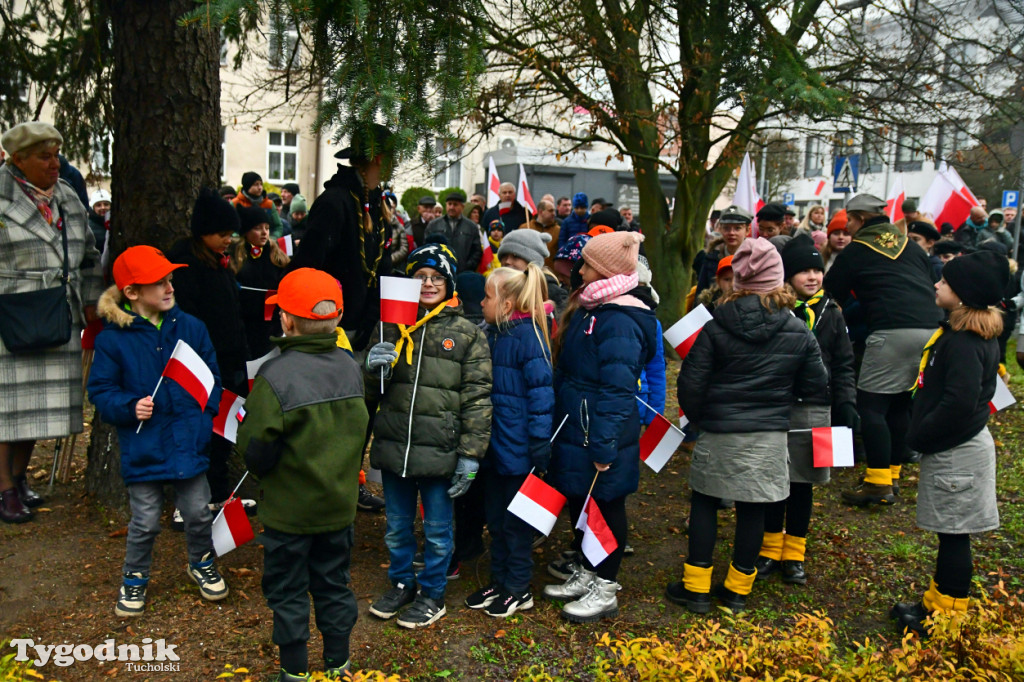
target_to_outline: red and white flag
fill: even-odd
[[[711,314],[703,304],[699,305],[663,333],[664,337],[673,347],[682,359],[687,355],[703,326],[713,318]]]
[[[679,408],[679,428],[684,429],[689,423],[689,419],[685,415],[682,409],[683,408]]]
[[[537,476],[530,473],[508,507],[508,511],[545,535],[550,533],[566,501],[564,496]]]
[[[497,204],[500,200],[499,192],[501,183],[494,163],[493,157],[489,157],[489,163],[487,179],[487,207],[490,208]]]
[[[1002,378],[997,376],[994,396],[989,405],[991,415],[1013,405],[1017,401],[1013,395]]]
[[[748,210],[751,214],[756,216],[757,212],[765,205],[756,188],[756,174],[754,165],[750,158],[749,153],[745,153],[740,169],[733,201],[734,204]],[[756,238],[758,234],[756,217],[752,223],[752,236]]]
[[[212,525],[211,533],[215,552],[220,557],[237,548],[253,540],[255,535],[240,498],[232,497],[224,506]]]
[[[201,410],[205,408],[216,382],[213,373],[200,356],[183,340],[179,339],[163,372],[163,376],[172,379],[184,388],[199,405]]]
[[[526,173],[522,164],[520,162],[519,167],[519,177],[517,191],[518,201],[526,208],[530,215],[537,215],[537,210],[536,205],[533,199],[528,186]]]
[[[417,279],[385,276],[380,278],[381,304],[381,323],[401,324],[409,326],[414,325],[417,321],[418,310],[421,287],[421,282]]]
[[[854,467],[853,431],[848,427],[820,427],[811,429],[813,449],[813,466],[817,468],[830,467]]]
[[[823,179],[819,180],[818,184],[813,194],[817,197],[821,195],[823,191],[826,186],[827,181]]]
[[[222,392],[218,414],[213,420],[213,431],[232,443],[236,442],[238,428],[240,421],[239,416],[244,413],[243,406],[245,402],[244,398],[225,388]]]
[[[279,356],[281,352],[279,348],[275,347],[272,350],[262,357],[246,362],[247,375],[249,390],[252,390],[253,384],[259,369],[265,362],[275,357]]]
[[[276,296],[277,290],[270,289],[266,292],[265,296],[264,317],[264,321],[270,321],[273,317],[277,303],[267,303],[266,300],[272,296]]]
[[[660,471],[682,442],[684,438],[683,433],[674,426],[663,416],[659,414],[653,420],[639,440],[640,454],[640,459],[656,472]]]
[[[885,213],[889,218],[890,223],[894,223],[903,218],[904,214],[902,209],[902,205],[906,198],[906,193],[903,181],[903,173],[897,173],[892,186],[887,197]]]
[[[277,239],[278,246],[290,257],[294,256],[294,249],[292,237],[290,234],[281,237]]]
[[[607,524],[597,504],[592,497],[588,496],[576,528],[583,530],[583,536],[581,549],[588,560],[593,566],[597,566],[607,558],[618,546],[616,539]]]
[[[935,177],[931,185],[920,201],[919,206],[920,212],[931,216],[937,226],[941,227],[942,224],[948,222],[956,228],[963,224],[969,215],[971,208],[977,204],[976,200],[969,197],[959,190],[947,174],[940,172]]]
[[[979,206],[980,202],[968,187],[954,167],[950,166],[944,161],[940,163],[939,171],[947,177],[956,189],[961,194],[972,203],[972,206]]]
[[[481,226],[479,231],[481,243],[482,255],[477,271],[480,274],[485,274],[493,262],[494,252],[486,232],[486,226]]]

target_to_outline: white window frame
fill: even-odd
[[[433,178],[435,192],[450,187],[461,187],[462,181],[462,149],[461,145],[453,147],[441,139],[434,139],[436,158],[436,171]],[[439,179],[444,180],[442,184],[436,184]]]
[[[804,148],[804,178],[818,177],[826,174],[826,143],[823,137],[814,135],[806,137]],[[818,166],[812,166],[812,159]]]
[[[277,184],[287,182],[297,182],[298,178],[300,158],[299,153],[300,134],[296,131],[268,130],[267,145],[267,161],[265,178],[270,182]],[[279,166],[283,175],[286,168],[283,155],[290,153],[295,155],[295,170],[294,177],[275,177],[271,172],[271,159],[274,154],[280,155]],[[295,146],[285,144],[288,135],[295,135]],[[273,144],[271,140],[274,134],[280,135],[280,144]]]
[[[295,62],[290,65],[296,67],[299,60],[299,50],[295,50],[299,39],[297,27],[288,16],[277,13],[272,13],[269,19],[267,35],[268,42],[267,47],[267,57],[268,65],[271,70],[284,70],[289,66],[284,62],[295,52]]]

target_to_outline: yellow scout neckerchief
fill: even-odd
[[[816,315],[812,307],[821,301],[824,296],[824,289],[820,289],[806,301],[797,300],[794,311],[803,317],[807,325],[808,329],[813,331],[815,322]]]
[[[923,385],[923,373],[930,357],[932,349],[944,332],[944,328],[940,326],[929,339],[924,347],[921,361],[919,367],[919,372],[917,380],[912,388],[914,394],[918,388]]]
[[[400,358],[403,346],[405,346],[407,363],[411,366],[413,361],[413,348],[414,344],[412,334],[420,328],[428,321],[440,313],[445,308],[451,305],[458,305],[458,300],[454,297],[445,301],[440,304],[425,315],[413,325],[408,327],[401,324],[397,325],[401,335],[396,345],[396,352],[398,355],[392,365],[395,366]]]
[[[354,353],[347,335],[341,327],[336,327],[336,346],[351,353]]]

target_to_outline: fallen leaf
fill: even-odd
[[[504,629],[500,629],[495,633],[494,637],[497,638],[502,638],[506,636],[506,632]]]
[[[108,534],[108,537],[111,538],[126,537],[128,530],[126,526],[124,528],[114,531]]]

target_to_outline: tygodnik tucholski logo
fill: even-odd
[[[70,666],[76,662],[95,661],[112,661],[125,662],[128,671],[180,671],[179,657],[175,650],[177,645],[169,644],[163,639],[154,640],[148,637],[143,639],[141,644],[116,644],[114,639],[107,639],[101,644],[94,646],[87,644],[37,644],[31,639],[12,639],[10,645],[18,650],[13,660],[21,662],[32,660],[34,666],[41,667],[51,664],[61,667]]]

